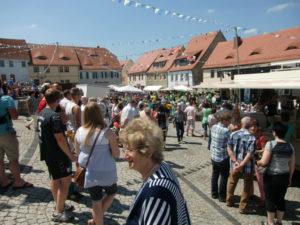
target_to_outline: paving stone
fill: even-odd
[[[195,225],[203,225],[252,224],[259,224],[266,219],[264,209],[261,214],[245,215],[240,215],[237,208],[229,208],[224,204],[210,198],[210,186],[211,168],[210,153],[207,149],[206,141],[199,137],[188,137],[184,136],[185,143],[178,145],[177,142],[174,128],[170,126],[169,133],[167,140],[167,147],[171,149],[165,151],[165,159],[180,176],[179,181],[189,209],[192,222]],[[36,225],[45,224],[56,224],[50,220],[53,212],[53,202],[51,193],[49,190],[49,177],[45,163],[39,160],[39,149],[37,148],[32,157],[27,163],[26,168],[30,168],[29,173],[23,173],[22,175],[27,180],[35,184],[35,188],[13,192],[11,189],[2,195],[0,195],[0,224],[32,224]],[[128,169],[128,163],[123,160],[118,160],[117,165],[119,190],[111,207],[105,215],[105,225],[109,225],[124,224],[128,214],[129,207],[141,185],[141,177],[137,172]],[[286,196],[287,200],[287,209],[288,221],[284,221],[284,224],[296,224],[300,222],[299,213],[299,207],[300,193],[298,188],[289,188]],[[24,128],[25,119],[21,117],[21,119],[14,122],[16,128],[19,135],[20,147],[20,158],[27,154],[36,134]],[[88,194],[84,192],[84,197],[79,203],[68,201],[68,204],[74,205],[75,209],[74,213],[76,218],[75,224],[85,224],[87,219],[91,218],[91,202]],[[242,182],[240,181],[236,190],[236,194],[240,195],[242,188]],[[196,122],[196,127],[197,133],[200,133],[200,124]],[[227,218],[231,216],[238,222],[236,223]],[[257,194],[257,186],[255,183],[255,193]]]

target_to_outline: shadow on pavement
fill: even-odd
[[[165,161],[171,166],[169,167],[179,169],[183,169],[186,167],[177,164],[173,162],[169,161]]]
[[[185,141],[184,141],[184,144],[199,145],[203,145],[201,144],[203,143],[199,142]]]
[[[129,190],[125,187],[120,185],[119,187],[118,185],[118,193],[119,195],[128,196],[135,196],[137,193],[137,191],[133,191]]]
[[[294,201],[286,200],[286,212],[284,216],[284,219],[290,221],[288,220],[299,221],[300,219],[300,202],[298,201]],[[292,224],[296,224],[298,223],[294,223]],[[299,222],[298,224],[300,224]]]
[[[6,203],[0,203],[0,211],[7,209],[10,209],[14,207]]]
[[[169,151],[180,150],[186,150],[187,148],[180,147],[176,147],[172,148],[173,147],[169,148],[167,147],[166,146],[165,151]]]
[[[292,181],[292,185],[290,186],[295,187],[296,187],[300,188],[300,171],[295,171],[293,177]]]

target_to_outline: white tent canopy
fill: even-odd
[[[232,81],[226,81],[220,82],[220,81],[212,83],[203,83],[199,85],[192,87],[199,89],[204,88],[227,89],[300,89],[300,71],[294,70],[292,71],[279,71],[267,73],[249,74],[235,75],[235,79]]]
[[[142,90],[147,91],[158,91],[162,89],[162,86],[147,86]]]
[[[175,85],[174,90],[181,91],[192,91],[192,88],[182,85],[178,85],[180,86],[176,86]]]
[[[130,85],[126,85],[128,86],[119,87],[115,90],[118,92],[131,93],[144,93],[143,91],[137,88]]]
[[[121,87],[114,85],[108,85],[108,88],[113,89],[111,90],[117,91],[118,87],[119,88]]]

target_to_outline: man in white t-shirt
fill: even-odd
[[[195,122],[195,107],[193,103],[194,102],[190,102],[190,103],[186,108],[184,112],[185,112],[187,120],[187,128],[186,133],[187,131],[187,136],[188,136],[190,128],[191,126],[192,128],[192,136],[194,136]]]
[[[123,109],[121,115],[121,128],[125,128],[129,122],[130,122],[135,118],[139,116],[139,113],[136,107],[136,102],[135,100],[131,100]]]
[[[62,109],[65,110],[67,104],[71,101],[71,97],[70,90],[68,89],[64,91],[63,94],[64,98],[60,100],[59,104]]]

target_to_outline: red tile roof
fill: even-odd
[[[195,62],[188,65],[182,66],[176,66],[175,64],[171,67],[170,72],[175,71],[192,70],[199,62],[202,57],[215,39],[219,32],[210,32],[212,33],[208,33],[205,35],[197,36],[191,39],[188,44],[185,50],[181,55],[177,57],[177,60],[182,59],[183,59],[194,56],[198,54],[200,55],[196,58]]]
[[[296,59],[300,59],[300,27],[295,27],[297,28],[293,28],[271,33],[269,34],[259,35],[243,39],[243,43],[239,48],[239,64],[244,65],[266,63],[279,61]],[[225,42],[220,42],[215,49],[205,64],[203,68],[210,68],[231,67],[236,65],[237,63],[236,49],[233,49],[233,40]]]
[[[158,49],[156,50],[155,50],[148,52],[145,53],[137,59],[133,66],[131,67],[128,74],[142,73],[148,71],[148,70],[154,61],[162,51],[167,50],[165,49]]]
[[[169,48],[171,49],[162,50],[154,61],[153,63],[147,72],[148,73],[161,73],[166,72],[170,69],[173,64],[176,57],[184,51],[184,47],[182,46],[177,46],[179,47]],[[160,62],[165,62],[165,66],[161,67],[158,68],[154,66],[155,63],[159,63]]]
[[[121,67],[123,68],[130,60],[122,60],[120,61],[119,62]]]
[[[104,48],[92,48],[80,47],[76,47],[76,52],[81,65],[81,69],[86,70],[121,70],[121,66],[116,56],[106,49]]]
[[[0,58],[11,59],[19,59],[30,60],[30,56],[29,49],[25,40],[17,39],[8,39],[0,38]]]
[[[34,45],[32,48],[31,52],[32,64],[38,66],[47,65],[51,64],[52,65],[58,66],[62,65],[71,66],[78,66],[80,65],[75,51],[73,47],[59,46],[58,45],[57,49],[55,45]]]

